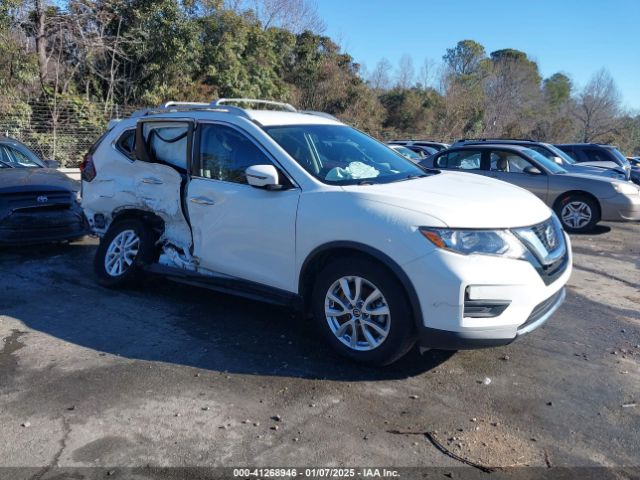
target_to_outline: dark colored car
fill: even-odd
[[[572,232],[585,232],[591,230],[600,220],[611,221],[640,221],[640,189],[630,182],[599,176],[571,173],[531,148],[506,144],[482,144],[455,147],[438,153],[420,163],[423,167],[467,172],[490,177],[514,184],[526,189],[537,196],[556,212],[565,230]]]
[[[577,173],[602,176],[622,180],[629,180],[629,172],[615,162],[607,161],[591,161],[579,163],[575,159],[553,144],[531,140],[515,139],[496,139],[484,138],[482,139],[468,139],[458,140],[451,146],[456,147],[466,145],[478,145],[490,143],[495,144],[505,144],[523,146],[531,149],[543,155],[548,159],[555,162],[571,173]]]
[[[616,164],[625,171],[627,178],[637,183],[640,181],[637,177],[631,175],[631,165],[627,159],[615,146],[603,144],[589,143],[577,143],[575,144],[557,144],[556,147],[563,151],[573,158],[576,162],[581,163],[589,162],[590,164],[608,162],[612,162]]]
[[[640,157],[627,157],[628,160],[631,166],[631,171],[630,176],[632,181],[640,186]]]
[[[36,154],[23,144],[15,140],[0,136],[0,245],[22,245],[79,239],[87,233],[86,221],[79,202],[80,184],[53,168],[58,163],[40,159]]]

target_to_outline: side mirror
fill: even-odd
[[[527,166],[529,167],[525,167],[523,171],[528,174],[533,175],[539,175],[542,173],[538,168],[531,166]]]
[[[557,156],[555,156],[551,158],[555,163],[559,165],[563,165],[563,162],[561,158]]]
[[[44,160],[45,167],[50,168],[58,168],[60,167],[60,163],[58,161],[54,160]]]
[[[245,172],[248,184],[254,187],[275,190],[279,189],[282,185],[279,185],[279,177],[276,168],[272,165],[255,165],[247,168]]]

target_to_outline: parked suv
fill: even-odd
[[[617,163],[609,161],[588,161],[580,163],[559,148],[552,144],[530,140],[516,139],[494,139],[484,138],[482,139],[465,139],[457,140],[451,147],[456,147],[468,145],[497,144],[517,145],[529,148],[541,154],[550,160],[556,163],[571,173],[577,173],[602,176],[609,178],[614,178],[620,180],[629,180],[629,172]]]
[[[603,144],[587,143],[579,143],[575,144],[557,144],[556,147],[563,151],[579,163],[600,164],[605,164],[608,162],[612,162],[618,165],[625,173],[627,179],[630,179],[631,170],[631,166],[629,162],[626,158],[615,146]]]
[[[544,323],[564,300],[564,287],[571,273],[570,243],[556,216],[545,204],[523,189],[488,178],[423,169],[376,140],[334,119],[256,100],[221,100],[208,104],[172,104],[117,122],[82,164],[84,211],[95,233],[102,237],[95,258],[95,274],[104,286],[117,287],[134,282],[145,272],[158,273],[175,280],[276,303],[299,307],[313,319],[322,337],[339,352],[362,363],[389,364],[404,355],[417,340],[425,347],[456,349],[507,344]],[[238,103],[285,109],[281,111],[238,108]]]

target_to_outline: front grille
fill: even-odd
[[[531,229],[536,236],[545,247],[547,251],[551,251],[555,249],[559,244],[559,233],[555,227],[554,222],[550,219],[546,221],[537,225],[532,226]]]
[[[569,257],[566,251],[565,254],[560,258],[553,263],[548,265],[540,265],[536,266],[536,269],[542,278],[545,284],[549,285],[559,278],[566,269],[568,265],[568,261]]]
[[[14,192],[2,194],[2,201],[12,210],[23,209],[21,208],[47,207],[53,205],[71,205],[72,201],[72,193],[67,191],[29,191],[27,192]]]
[[[540,319],[552,309],[556,304],[559,299],[564,293],[564,288],[561,288],[560,290],[550,297],[537,305],[533,310],[526,322],[518,327],[518,330],[521,330]]]
[[[527,248],[529,252],[527,256],[528,261],[532,264],[547,286],[559,278],[566,269],[568,265],[569,256],[562,228],[556,217],[552,216],[548,220],[530,227],[520,228],[513,230],[515,234]]]

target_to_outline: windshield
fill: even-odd
[[[406,147],[396,145],[391,147],[392,149],[397,151],[406,157],[413,160],[419,161],[423,159],[419,154]]]
[[[551,144],[545,144],[545,148],[546,147],[554,153],[554,155],[559,157],[563,159],[563,161],[567,162],[568,164],[573,165],[577,162],[570,156],[565,152]]]
[[[629,163],[627,159],[617,148],[613,147],[607,147],[621,163],[620,162],[621,166],[629,166]]]
[[[34,153],[19,145],[13,144],[0,145],[0,164],[8,167],[17,168],[38,168],[43,167],[41,161]]]
[[[530,156],[533,159],[540,164],[547,170],[554,174],[561,173],[567,173],[567,171],[559,165],[554,162],[550,160],[540,153],[530,148],[525,148],[527,149],[523,149],[523,152]]]
[[[330,184],[339,185],[377,183],[385,183],[428,175],[423,169],[382,143],[351,127],[340,125],[295,125],[266,127],[263,129],[308,172],[320,181]]]

